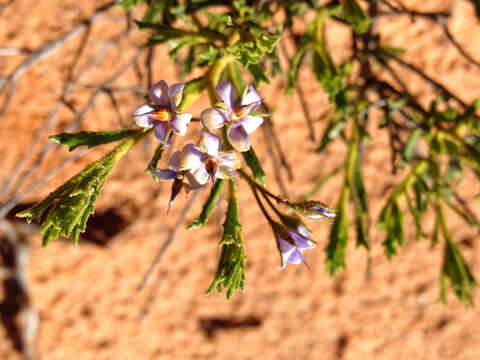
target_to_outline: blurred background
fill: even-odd
[[[63,131],[106,130],[132,127],[131,111],[144,102],[148,84],[163,79],[169,84],[183,80],[179,65],[169,60],[167,45],[144,48],[148,34],[135,27],[136,12],[127,15],[107,1],[68,1],[2,0],[0,4],[0,349],[0,359],[440,359],[480,359],[480,312],[478,307],[465,307],[449,290],[447,306],[438,303],[442,248],[427,241],[415,242],[415,227],[407,227],[406,244],[390,262],[383,253],[384,234],[372,228],[371,253],[349,244],[346,270],[331,278],[324,269],[325,251],[330,225],[323,223],[310,223],[318,247],[306,254],[310,268],[294,265],[278,271],[279,258],[272,233],[260,213],[245,183],[240,182],[239,204],[247,254],[247,288],[226,301],[224,294],[204,295],[216,270],[225,203],[223,198],[204,230],[188,231],[184,227],[197,216],[209,192],[203,189],[196,198],[180,195],[167,216],[166,211],[171,185],[158,185],[144,171],[155,148],[155,138],[148,139],[129,152],[111,174],[98,201],[95,213],[76,247],[67,240],[57,240],[42,249],[38,227],[13,218],[14,214],[38,201],[93,160],[105,153],[112,145],[71,152],[47,140],[47,136]],[[259,91],[275,111],[268,126],[253,134],[252,141],[264,167],[272,190],[298,200],[324,176],[337,167],[347,151],[342,142],[317,155],[304,114],[316,117],[329,110],[328,99],[306,68],[299,75],[303,95],[283,96],[287,80],[279,77]],[[467,103],[480,97],[480,27],[471,1],[401,1],[404,6],[420,12],[452,11],[447,23],[449,30],[471,59],[466,59],[431,19],[406,15],[383,17],[378,23],[384,41],[407,50],[403,57],[433,77]],[[389,138],[375,126],[381,116],[372,112],[371,140],[364,146],[364,175],[372,217],[377,217],[391,189],[403,176],[391,174]],[[458,219],[451,219],[451,228],[477,279],[480,275],[478,236]],[[350,37],[349,28],[331,23],[326,36],[335,62],[345,58]],[[427,104],[432,98],[432,89],[414,74],[399,70],[419,101]],[[332,206],[336,205],[342,177],[335,178],[314,197]],[[138,287],[166,240],[172,241],[142,291]],[[467,195],[479,193],[478,184],[466,176],[463,190]],[[210,102],[204,95],[189,108],[196,116]],[[314,132],[318,138],[326,124],[313,122]],[[433,224],[434,218],[427,216],[426,224]],[[198,131],[189,131],[192,142]],[[479,214],[478,201],[473,209]]]

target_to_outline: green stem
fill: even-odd
[[[264,194],[269,196],[274,199],[278,202],[288,205],[291,203],[286,199],[280,197],[272,193],[264,187],[258,183],[252,178],[242,169],[238,169],[237,171],[240,175],[242,177],[252,186],[254,187]]]
[[[230,55],[225,55],[215,60],[210,68],[205,75],[204,79],[209,95],[212,105],[218,101],[218,97],[215,91],[215,88],[219,80],[222,73],[226,67],[230,62],[234,61],[234,57]]]

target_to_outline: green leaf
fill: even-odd
[[[395,57],[401,57],[405,52],[405,50],[401,48],[398,48],[387,45],[381,45],[381,48],[387,53]]]
[[[264,172],[260,162],[253,149],[253,147],[249,147],[251,148],[247,151],[241,153],[247,164],[250,169],[251,169],[254,176],[255,180],[264,186],[266,186],[266,176]]]
[[[48,138],[53,141],[58,143],[64,146],[68,146],[70,151],[72,151],[78,147],[83,146],[88,146],[88,148],[121,140],[139,133],[144,130],[119,130],[115,131],[83,132],[75,133],[62,133],[57,135],[49,136]]]
[[[200,59],[204,60],[210,65],[216,60],[219,54],[219,51],[212,46],[209,46],[207,52],[200,53],[198,56]]]
[[[146,0],[121,0],[115,4],[115,6],[120,7],[124,9],[124,11],[128,12],[129,11],[134,7],[145,1]]]
[[[378,226],[379,228],[387,231],[387,235],[384,244],[387,257],[390,259],[396,254],[398,246],[402,246],[404,243],[404,231],[403,227],[404,219],[404,215],[399,206],[398,201],[394,199],[389,202],[382,211],[379,221]]]
[[[371,23],[371,19],[370,18],[359,5],[356,0],[344,0],[343,4],[345,20],[351,25],[355,32],[362,34],[368,31]]]
[[[244,29],[238,29],[240,33],[240,39],[226,49],[228,53],[234,56],[244,67],[249,67],[250,65],[259,64],[264,59],[266,55],[273,52],[275,47],[280,39],[280,35],[272,34],[260,27],[251,26]]]
[[[318,152],[322,152],[327,146],[332,141],[341,133],[344,128],[346,124],[347,119],[343,117],[338,113],[329,121],[329,123],[325,131],[324,135],[321,140],[319,145],[316,150]]]
[[[238,214],[238,208],[236,196],[236,189],[234,181],[229,181],[229,199],[225,222],[223,223],[224,231],[219,245],[222,246],[222,250],[216,274],[209,288],[207,289],[206,294],[210,294],[215,290],[221,293],[222,285],[226,290],[226,296],[228,300],[232,295],[234,290],[240,289],[244,290],[245,286],[245,265],[246,257]]]
[[[416,128],[411,132],[409,137],[405,145],[403,152],[403,158],[407,161],[408,161],[412,158],[415,148],[419,141],[421,137],[423,132],[420,128]]]
[[[243,78],[243,75],[237,63],[236,62],[232,62],[228,64],[228,72],[229,78],[232,83],[234,86],[238,94],[244,94],[245,91],[247,87],[245,82]]]
[[[412,202],[408,193],[406,191],[405,195],[407,202],[408,207],[413,218],[416,230],[416,239],[417,241],[422,237],[426,238],[427,237],[425,233],[423,231],[421,225],[422,213],[418,213]]]
[[[353,169],[352,179],[350,181],[351,193],[355,210],[355,222],[357,237],[356,247],[363,246],[369,250],[369,238],[367,229],[368,211],[367,200],[361,170],[361,160],[359,155],[358,157],[358,152],[356,152]]]
[[[327,256],[326,261],[326,267],[332,276],[339,270],[345,267],[345,257],[348,240],[348,207],[349,189],[347,184],[345,182],[342,193],[337,209],[338,207],[338,213],[334,220],[331,230],[328,245],[326,249]]]
[[[17,217],[26,218],[29,223],[33,220],[41,221],[46,210],[50,209],[47,216],[43,221],[40,231],[43,236],[43,246],[46,246],[51,240],[61,236],[70,237],[75,245],[78,243],[79,234],[84,232],[88,218],[94,211],[94,205],[109,174],[121,157],[139,140],[145,136],[148,132],[137,132],[136,136],[126,140],[103,158],[93,163],[63,185],[38,204],[26,210],[16,214]]]
[[[247,69],[248,69],[254,78],[257,85],[257,86],[261,84],[261,82],[263,82],[267,84],[270,84],[270,82],[266,75],[267,71],[266,69],[256,64],[250,64]]]
[[[476,286],[476,282],[469,268],[455,243],[449,239],[446,239],[445,244],[444,257],[441,278],[441,288],[440,299],[442,302],[446,302],[446,280],[448,279],[459,300],[469,305],[473,305],[472,296]]]
[[[165,5],[165,0],[156,0],[156,1],[148,5],[150,6],[142,19],[142,21],[148,23],[152,23],[156,22],[158,18],[162,13],[164,9]]]
[[[206,202],[205,203],[200,214],[187,228],[189,230],[194,229],[198,227],[204,227],[207,220],[213,211],[215,206],[217,202],[220,197],[222,189],[224,184],[224,180],[218,179],[215,183]]]
[[[298,47],[290,63],[290,69],[288,73],[288,85],[286,90],[286,94],[290,95],[295,87],[298,71],[303,60],[309,48],[308,44],[306,44]]]

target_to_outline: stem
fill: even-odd
[[[412,183],[419,174],[425,171],[428,165],[428,161],[426,160],[420,160],[413,168],[409,175],[399,184],[396,186],[391,196],[392,199],[398,200],[399,198],[406,190]]]
[[[286,199],[280,197],[272,193],[264,187],[263,186],[259,184],[253,179],[242,169],[238,169],[237,171],[240,175],[242,177],[249,183],[249,185],[254,187],[264,194],[269,196],[277,201],[277,202],[282,203],[287,205],[291,203]]]
[[[274,222],[273,220],[266,210],[262,203],[260,197],[259,199],[258,193],[256,188],[250,184],[251,189],[261,210],[264,215],[270,224],[271,226]]]
[[[280,218],[281,218],[283,214],[277,209],[269,198],[263,193],[262,194],[263,196],[269,205]]]
[[[234,61],[234,57],[231,55],[225,55],[217,59],[206,73],[204,78],[205,84],[207,88],[212,105],[218,101],[218,97],[215,91],[215,87],[217,84],[223,71],[230,62]]]

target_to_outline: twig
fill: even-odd
[[[34,164],[18,175],[20,179],[15,186],[12,197],[16,197],[22,185],[30,176],[34,172],[42,165],[44,158],[57,146],[54,144],[47,144],[37,157]],[[65,127],[64,131],[72,131],[76,129],[80,126],[83,119],[88,111],[93,108],[99,95],[103,93],[103,89],[97,89],[91,96],[89,100],[82,110],[76,113],[76,115],[72,123]],[[131,67],[138,62],[138,60],[143,50],[140,48],[130,61],[109,78],[102,87],[107,87]],[[10,178],[8,182],[12,182]]]
[[[43,177],[32,184],[24,191],[20,194],[14,197],[2,207],[0,207],[0,220],[8,214],[10,210],[20,203],[23,199],[53,177],[63,168],[70,163],[78,159],[84,155],[87,151],[87,149],[81,149],[76,153],[72,156],[64,160],[57,166],[46,173]]]
[[[6,77],[2,83],[0,83],[0,94],[4,90],[7,85],[9,85],[9,92],[7,93],[7,97],[4,103],[0,109],[0,118],[4,115],[12,99],[16,84],[21,75],[31,68],[43,59],[53,54],[58,47],[62,45],[75,36],[83,31],[102,14],[117,2],[113,1],[97,9],[90,18],[78,24],[63,36],[54,41],[50,42],[36,50],[25,60],[15,68],[11,74]]]

